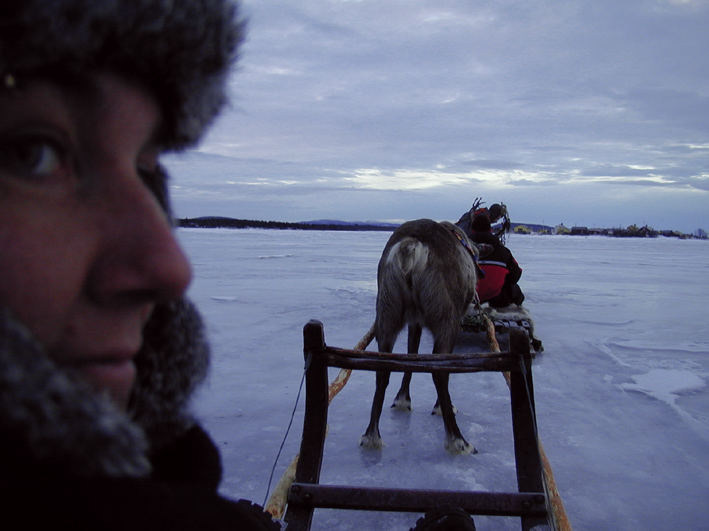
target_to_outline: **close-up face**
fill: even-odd
[[[157,302],[173,300],[183,294],[192,276],[189,265],[173,234],[167,217],[151,189],[151,180],[164,177],[157,171],[160,149],[157,138],[161,123],[160,108],[148,92],[113,75],[101,74],[70,86],[37,80],[0,87],[0,286],[0,302],[25,324],[57,364],[77,370],[93,387],[106,392],[122,408],[128,400],[135,376],[133,359],[143,343],[143,328]]]

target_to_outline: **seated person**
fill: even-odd
[[[456,224],[459,227],[471,238],[473,233],[472,223],[475,218],[480,215],[487,215],[490,221],[491,226],[502,220],[499,224],[489,230],[495,236],[504,241],[504,234],[510,230],[510,224],[505,204],[496,203],[492,204],[489,208],[482,206],[482,200],[477,197],[470,210],[461,215]]]
[[[477,291],[481,302],[488,302],[490,306],[498,308],[514,304],[521,305],[524,300],[524,296],[517,283],[521,276],[522,270],[508,248],[503,245],[491,231],[491,220],[485,212],[475,216],[471,224],[470,239],[477,244],[485,244],[491,247],[492,251],[480,257],[479,264],[484,273],[484,277],[479,278],[477,285]]]

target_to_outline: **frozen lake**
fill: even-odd
[[[511,235],[507,243],[524,270],[520,283],[546,351],[535,360],[534,373],[539,434],[574,529],[706,529],[709,492],[709,340],[706,311],[709,242],[693,240]],[[195,278],[189,294],[204,313],[214,350],[211,377],[197,398],[196,409],[222,450],[225,472],[222,493],[263,503],[271,469],[289,421],[302,375],[302,327],[310,318],[323,321],[328,345],[352,348],[366,332],[374,319],[377,262],[389,233],[304,231],[179,229],[178,235],[193,262]],[[451,396],[459,410],[458,423],[466,438],[480,450],[475,456],[449,456],[444,449],[442,420],[429,414],[436,394],[428,375],[414,375],[412,387],[413,413],[384,411],[380,425],[385,446],[381,452],[365,451],[357,446],[368,420],[374,386],[373,373],[357,372],[331,406],[321,483],[477,490],[516,490],[507,386],[499,373],[451,376]],[[312,529],[409,529],[419,515],[403,513],[363,513],[317,510]],[[298,450],[302,426],[303,395],[273,479],[275,483]],[[476,517],[478,529],[519,529],[519,520]],[[390,404],[400,379],[393,374],[386,401]],[[406,351],[404,333],[395,350]],[[430,338],[423,339],[422,352],[430,351]],[[465,351],[468,338],[462,337],[458,350]]]

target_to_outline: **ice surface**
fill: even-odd
[[[574,529],[706,529],[706,501],[709,497],[709,329],[706,318],[707,278],[709,274],[709,243],[695,240],[512,235],[508,243],[524,271],[520,282],[545,350],[534,363],[535,395],[540,436]],[[365,333],[374,319],[377,262],[389,233],[353,232],[179,229],[178,234],[194,264],[195,278],[189,293],[205,315],[213,348],[213,365],[209,382],[201,391],[194,406],[222,450],[225,472],[223,494],[264,502],[269,475],[290,418],[303,371],[302,326],[313,317],[324,323],[327,344],[352,348]],[[385,411],[380,424],[385,445],[381,452],[360,450],[357,443],[367,424],[375,380],[371,373],[357,372],[331,405],[321,483],[485,490],[516,490],[507,386],[499,374],[452,375],[451,392],[462,432],[481,453],[468,456],[450,456],[443,448],[444,436],[441,418],[429,415],[436,396],[429,376],[414,375],[412,386],[413,412]],[[364,513],[318,510],[313,529],[409,529],[419,515],[411,513]],[[303,396],[275,474],[276,481],[298,450],[302,426]],[[475,518],[479,529],[519,529],[519,519]],[[476,337],[463,335],[457,351],[476,350]],[[400,378],[393,374],[386,401],[391,403]],[[424,335],[421,351],[430,353],[431,339]],[[396,350],[405,351],[405,337],[402,333]]]
[[[702,389],[705,385],[704,380],[692,372],[684,370],[670,369],[654,369],[645,374],[633,376],[634,384],[622,384],[621,387],[628,390],[633,390],[644,393],[652,397],[665,402],[669,405],[674,405],[679,396],[679,394]]]

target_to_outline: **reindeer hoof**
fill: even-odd
[[[461,455],[474,454],[478,453],[476,448],[472,445],[462,438],[452,438],[448,439],[445,446],[446,450],[452,454]]]
[[[412,411],[411,403],[411,399],[401,398],[396,398],[392,404],[391,408],[402,411]]]
[[[377,435],[364,434],[360,440],[360,446],[364,448],[373,449],[381,449],[383,445],[383,442],[381,437]]]
[[[436,405],[433,409],[431,413],[431,415],[443,416],[442,415],[442,410],[440,406],[441,405]],[[452,405],[453,414],[457,416],[458,411],[456,407]]]

